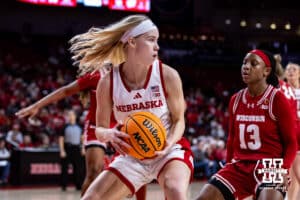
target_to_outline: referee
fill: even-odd
[[[63,191],[65,191],[68,183],[68,169],[69,163],[71,163],[73,167],[73,172],[74,182],[77,190],[81,189],[82,178],[81,174],[82,170],[81,167],[83,166],[82,163],[81,144],[82,138],[82,128],[77,124],[75,112],[73,110],[69,110],[67,114],[68,123],[66,124],[61,133],[59,137],[59,144],[61,163],[61,186]]]

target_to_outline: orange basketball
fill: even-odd
[[[166,135],[166,131],[159,118],[155,115],[149,112],[144,111],[140,112],[137,112],[128,116],[125,121],[124,126],[120,129],[131,136],[127,142],[133,147],[127,150],[127,153],[133,157],[140,159],[149,158],[153,158],[155,151],[159,151],[163,149],[165,145]]]

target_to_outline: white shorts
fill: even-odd
[[[173,146],[171,151],[163,157],[155,158],[151,160],[142,161],[134,158],[130,156],[124,156],[120,155],[116,157],[106,170],[109,170],[115,174],[126,184],[133,194],[142,186],[149,183],[153,180],[158,178],[165,165],[169,162],[173,160],[179,160],[185,163],[190,168],[192,177],[193,173],[193,159],[191,151],[189,146],[187,147],[177,143]]]

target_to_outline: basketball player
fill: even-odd
[[[80,70],[79,78],[67,85],[57,89],[57,90],[49,94],[33,104],[27,107],[20,110],[15,114],[20,118],[28,116],[33,117],[38,113],[40,109],[52,103],[67,97],[83,91],[89,91],[89,110],[85,120],[84,137],[85,158],[86,162],[86,174],[84,182],[81,191],[82,196],[92,182],[99,174],[103,170],[104,164],[104,159],[106,144],[98,141],[95,135],[95,123],[96,101],[96,89],[98,81],[109,71],[111,66],[105,64],[103,68],[94,72],[89,73],[83,70],[84,69]],[[145,185],[137,194],[137,200],[145,200],[146,196],[146,190]],[[82,100],[86,103],[88,97],[87,93],[82,93]],[[111,119],[110,126],[113,127],[116,123],[113,117]]]
[[[291,200],[296,199],[300,199],[300,166],[300,115],[300,85],[299,81],[300,77],[300,66],[297,64],[293,63],[289,63],[286,68],[285,75],[287,81],[292,88],[295,94],[296,102],[296,112],[297,126],[297,130],[298,150],[294,161],[292,165],[290,175],[291,173],[291,185],[289,190],[288,191],[288,199]]]
[[[166,198],[170,200],[186,200],[189,182],[191,178],[193,169],[193,161],[189,144],[182,136],[184,131],[184,118],[185,104],[183,95],[181,79],[176,71],[170,67],[162,63],[157,59],[159,47],[157,43],[159,36],[158,29],[149,18],[143,15],[131,15],[105,28],[94,36],[94,41],[87,44],[82,41],[81,46],[91,46],[88,50],[81,51],[82,59],[80,65],[88,67],[100,61],[109,60],[116,64],[111,71],[99,82],[97,90],[96,135],[101,142],[109,142],[120,154],[109,166],[109,168],[101,173],[90,186],[82,199],[122,199],[133,194],[143,185],[156,179],[163,190]],[[122,139],[130,136],[114,128],[109,128],[109,116],[113,113],[118,123],[122,124],[127,116],[135,111],[150,111],[159,117],[167,130],[167,143],[164,149],[156,153],[156,157],[152,159],[139,160],[127,155],[125,149],[131,146]],[[124,59],[117,62],[114,58],[115,54]],[[78,49],[81,49],[79,44]]]
[[[254,199],[263,199],[282,200],[288,184],[288,174],[278,174],[283,179],[277,183],[271,182],[269,185],[263,176],[268,175],[257,169],[268,168],[268,164],[261,161],[264,159],[282,158],[282,163],[281,168],[285,169],[289,169],[295,156],[297,147],[295,133],[295,119],[287,99],[282,92],[274,87],[278,87],[278,80],[275,74],[275,61],[273,55],[268,52],[256,49],[251,51],[245,56],[241,69],[242,80],[247,84],[246,88],[241,90],[232,97],[229,105],[230,121],[229,135],[227,145],[227,164],[218,173],[213,176],[205,186],[201,190],[197,200],[215,200]]]

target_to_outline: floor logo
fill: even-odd
[[[282,183],[284,182],[283,178],[283,174],[288,174],[287,169],[285,169],[281,168],[283,164],[283,159],[281,158],[277,158],[273,159],[262,159],[263,168],[258,170],[258,171],[259,174],[263,174],[262,181],[262,183]]]

